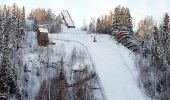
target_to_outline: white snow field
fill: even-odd
[[[137,69],[134,64],[135,55],[131,51],[119,44],[112,38],[109,35],[99,34],[90,34],[84,31],[82,31],[78,29],[69,29],[65,28],[62,33],[56,34],[49,34],[50,41],[61,40],[68,40],[78,42],[85,46],[85,47],[89,53],[94,64],[95,69],[100,79],[101,84],[107,100],[149,100],[149,99],[138,86],[137,81],[138,73]],[[93,42],[94,35],[96,36],[96,38],[97,42]]]

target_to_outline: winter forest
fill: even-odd
[[[89,23],[84,22],[80,29],[75,26],[69,9],[61,12],[55,12],[51,9],[39,8],[33,8],[27,15],[25,6],[21,7],[15,3],[12,5],[0,5],[0,100],[170,100],[170,20],[169,13],[164,13],[161,18],[160,24],[158,24],[152,16],[147,16],[139,21],[135,27],[130,9],[127,7],[119,5],[110,10],[110,13],[102,15],[97,18],[92,16]]]

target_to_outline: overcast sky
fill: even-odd
[[[20,6],[25,6],[27,14],[31,11],[31,9],[39,7],[44,8],[51,8],[55,14],[59,14],[60,11],[66,9],[69,11],[71,16],[77,27],[79,27],[83,24],[84,20],[86,20],[88,24],[88,22],[92,16],[96,18],[103,14],[108,13],[110,9],[111,10],[114,10],[115,6],[119,5],[126,6],[129,8],[130,8],[131,14],[133,18],[133,22],[136,23],[141,19],[148,15],[152,15],[155,20],[159,23],[164,13],[167,12],[170,14],[170,6],[168,6],[168,4],[170,5],[170,0],[0,0],[0,4],[2,5],[3,4],[11,5],[15,2],[16,3]]]

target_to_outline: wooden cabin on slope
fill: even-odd
[[[42,46],[46,46],[49,42],[48,35],[48,29],[44,27],[46,26],[44,26],[40,25],[38,29],[37,36],[38,44]]]

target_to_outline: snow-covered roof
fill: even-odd
[[[39,28],[39,31],[42,32],[48,33],[48,30],[45,28]]]
[[[39,28],[47,28],[48,24],[44,24],[42,25],[38,25]]]
[[[68,25],[68,26],[72,26],[75,27],[74,23],[68,11],[67,10],[63,10],[62,9],[61,14],[64,18],[65,20]]]

